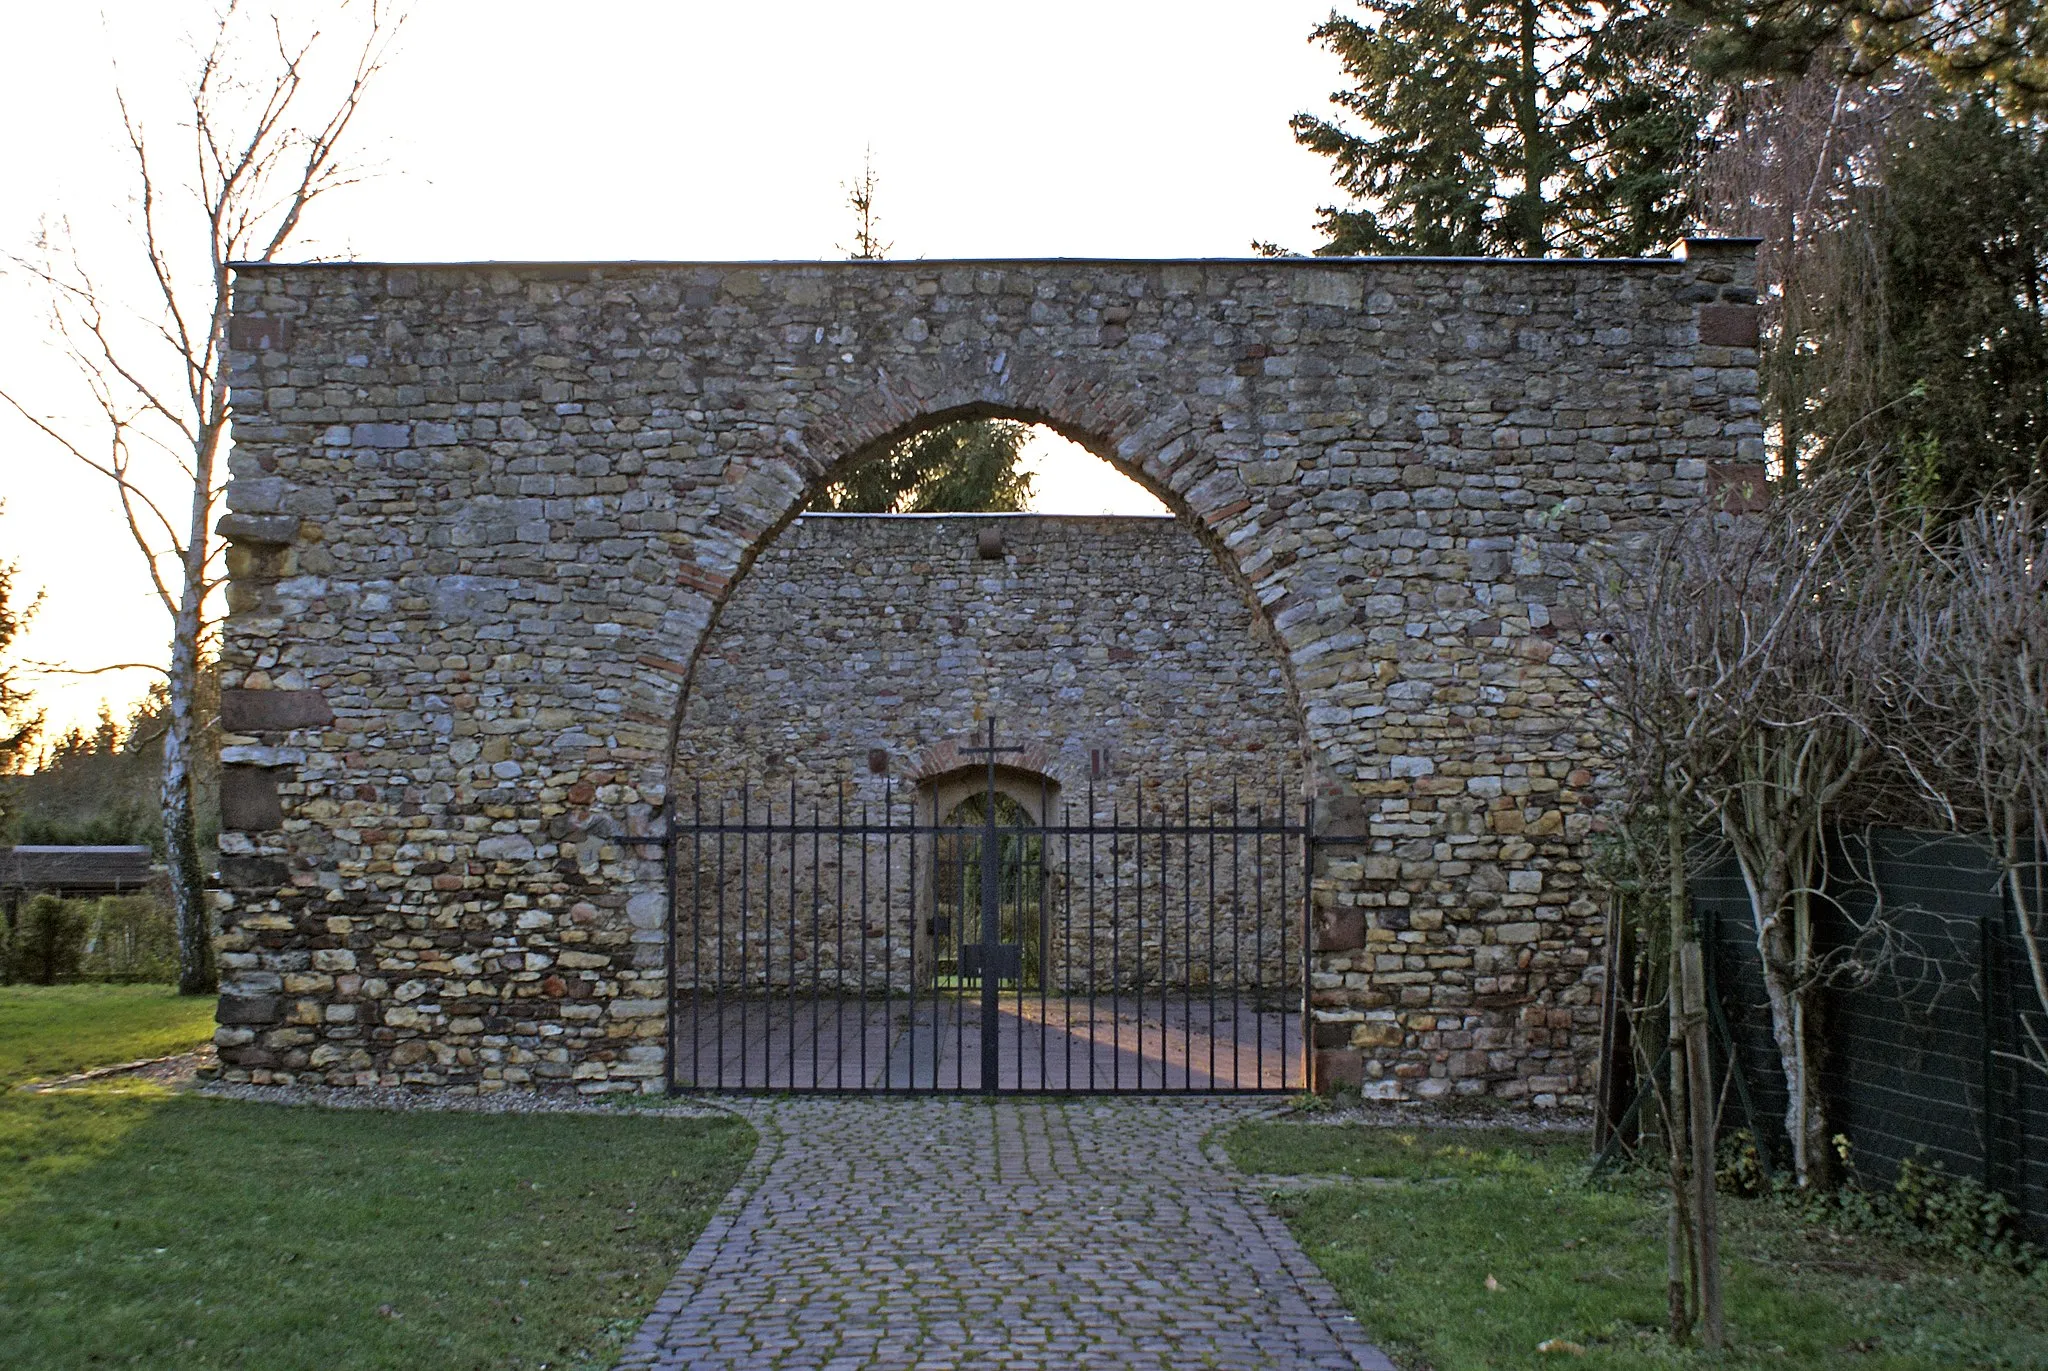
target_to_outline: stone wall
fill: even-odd
[[[1319,882],[1318,1074],[1386,1094],[1485,1091],[1546,1105],[1584,1102],[1597,1032],[1597,916],[1580,871],[1601,795],[1602,739],[1580,647],[1592,550],[1645,535],[1702,497],[1713,465],[1759,461],[1752,243],[1693,241],[1675,258],[1626,262],[1386,260],[251,267],[235,278],[230,614],[223,637],[222,1064],[231,1078],[407,1082],[472,1090],[571,1080],[583,1091],[656,1088],[663,1074],[665,898],[657,830],[671,777],[670,729],[706,628],[759,551],[832,473],[932,419],[995,413],[1050,424],[1149,485],[1210,547],[1269,624],[1300,706],[1309,765],[1335,840]]]

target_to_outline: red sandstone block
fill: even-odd
[[[1316,1051],[1313,1060],[1313,1086],[1318,1093],[1329,1094],[1340,1088],[1358,1088],[1363,1082],[1363,1054],[1354,1050],[1332,1049]]]
[[[1700,315],[1700,341],[1705,347],[1757,348],[1760,336],[1760,310],[1754,306],[1713,304],[1701,306]]]
[[[1361,910],[1318,911],[1315,920],[1315,950],[1321,952],[1349,951],[1363,947],[1366,940],[1365,916]]]

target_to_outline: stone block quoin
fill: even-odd
[[[1321,801],[1349,830],[1321,859],[1314,898],[1331,935],[1310,976],[1319,1072],[1383,1096],[1478,1093],[1567,1108],[1588,1098],[1597,1028],[1597,918],[1581,872],[1608,770],[1582,657],[1589,555],[1649,533],[1703,497],[1710,468],[1762,460],[1753,337],[1730,313],[1755,306],[1753,243],[1693,239],[1672,257],[1619,262],[1390,259],[726,264],[257,265],[237,270],[230,361],[235,427],[226,521],[232,579],[222,661],[234,765],[260,769],[275,787],[278,825],[223,833],[221,1058],[230,1078],[414,1084],[470,1091],[557,1085],[592,1093],[660,1088],[664,1064],[662,809],[671,785],[671,731],[705,633],[756,556],[834,470],[917,425],[958,414],[1000,414],[1053,424],[1155,490],[1207,546],[1277,644]],[[267,800],[234,816],[268,822]]]
[[[222,728],[229,733],[260,733],[319,727],[332,723],[334,717],[323,696],[316,690],[249,689],[223,689],[221,694],[220,717]]]
[[[220,787],[221,824],[223,828],[246,832],[280,829],[283,822],[282,805],[275,777],[268,768],[242,765],[224,765],[221,770]]]

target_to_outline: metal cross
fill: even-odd
[[[998,1075],[999,1018],[998,987],[1002,973],[1014,966],[1011,975],[1021,975],[1021,944],[1005,946],[1000,942],[1000,858],[996,820],[996,756],[1024,752],[1023,746],[999,746],[996,741],[996,721],[992,715],[987,722],[987,744],[959,749],[965,755],[984,755],[988,758],[981,857],[981,932],[980,947],[981,1013],[981,1079],[983,1094],[995,1094]]]

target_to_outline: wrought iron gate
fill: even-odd
[[[786,798],[696,796],[669,821],[669,1087],[682,1090],[967,1093],[1297,1092],[1307,1085],[1305,1045],[1311,811],[1277,795],[1252,802],[1183,785],[1176,806],[1116,803],[1094,791],[1059,806],[1043,781],[1036,815],[998,786],[999,749],[990,724],[982,790],[950,814],[939,814],[932,792],[888,786],[880,808],[801,802],[793,782]]]

